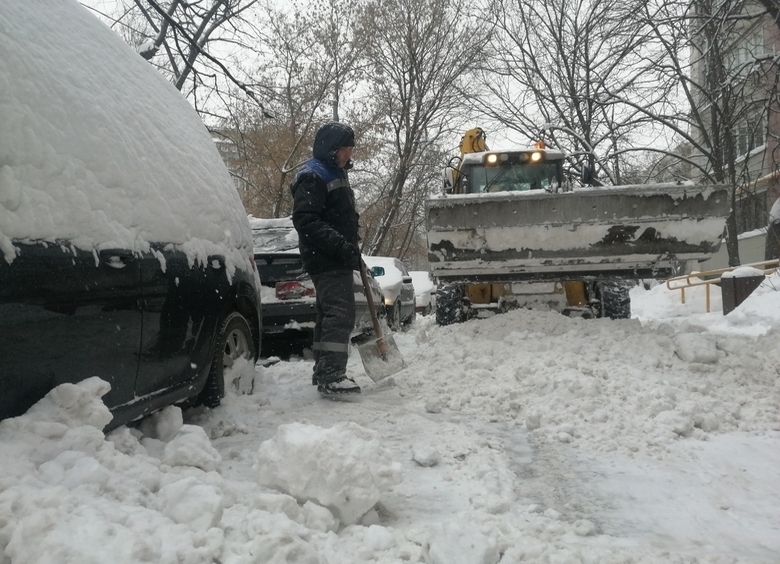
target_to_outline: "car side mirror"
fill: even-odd
[[[383,267],[379,266],[375,266],[370,269],[370,270],[373,276],[375,277],[384,276],[385,274],[385,270]]]

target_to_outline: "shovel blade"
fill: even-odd
[[[381,337],[369,340],[357,347],[365,370],[367,374],[374,382],[378,382],[383,379],[402,370],[406,365],[392,335],[386,334]]]

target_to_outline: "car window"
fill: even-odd
[[[253,229],[254,252],[282,252],[294,250],[298,251],[298,235],[296,229],[282,228],[266,228],[262,229]]]

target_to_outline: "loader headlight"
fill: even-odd
[[[543,160],[544,156],[542,152],[540,151],[536,151],[530,154],[530,161],[536,163],[536,162],[540,162]]]
[[[490,166],[494,166],[500,163],[509,162],[509,154],[503,153],[489,153],[484,157],[484,161],[485,165]]]

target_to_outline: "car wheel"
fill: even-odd
[[[225,393],[225,383],[224,378],[225,368],[229,369],[238,358],[254,359],[255,353],[250,326],[244,317],[239,312],[231,312],[221,324],[215,342],[215,347],[208,379],[198,398],[198,403],[212,408],[218,406]]]
[[[396,302],[392,307],[389,312],[388,319],[387,319],[389,326],[392,331],[397,331],[401,329],[401,306],[400,302]]]

